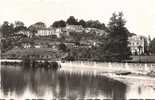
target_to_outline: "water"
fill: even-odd
[[[149,85],[144,85],[144,83],[139,81],[134,84],[126,84],[117,80],[114,80],[110,78],[91,72],[91,71],[86,73],[83,69],[80,74],[79,71],[75,72],[74,73],[75,66],[72,70],[69,66],[70,71],[65,70],[65,66],[62,66],[62,70],[54,71],[50,70],[38,69],[33,70],[31,69],[24,69],[20,66],[4,66],[4,64],[1,68],[1,81],[0,96],[1,98],[16,99],[25,99],[29,98],[34,99],[42,99],[40,98],[48,99],[59,98],[63,99],[67,98],[74,99],[91,99],[89,98],[98,99],[117,99],[138,98],[155,98],[155,87],[153,87]],[[110,63],[110,67],[114,66]],[[81,66],[83,67],[86,65],[84,64]],[[70,64],[71,67],[74,64]],[[95,64],[96,68],[97,64]]]

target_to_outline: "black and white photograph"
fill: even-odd
[[[155,0],[0,0],[0,100],[155,100]]]

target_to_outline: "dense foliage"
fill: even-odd
[[[66,22],[62,20],[58,21],[55,21],[52,26],[56,28],[63,27],[67,26],[66,25]]]
[[[67,19],[66,23],[70,25],[78,25],[78,20],[73,17],[75,16],[71,16]]]
[[[150,49],[151,53],[155,54],[155,38],[151,41],[150,45]]]
[[[125,20],[123,18],[123,12],[122,14],[121,12],[117,15],[115,12],[110,19],[109,25],[108,29],[109,28],[110,33],[107,38],[103,37],[102,44],[101,44],[98,52],[100,52],[100,53],[99,57],[104,60],[117,61],[121,61],[129,58],[130,52],[130,50],[128,46],[128,34],[129,32],[125,26]]]
[[[108,27],[106,27],[104,23],[99,22],[98,20],[92,20],[86,21],[82,19],[78,20],[74,16],[70,16],[67,20],[68,21],[61,20],[53,22],[54,23],[50,26],[57,28],[61,27],[65,27],[67,24],[72,25],[80,25],[84,27],[85,28],[94,28],[101,29],[109,33],[107,36],[101,35],[103,36],[99,36],[93,32],[87,32],[89,33],[81,32],[69,32],[69,37],[65,36],[66,35],[61,34],[62,38],[55,40],[57,42],[61,42],[61,43],[58,47],[58,49],[66,53],[68,53],[68,55],[67,59],[77,60],[78,59],[83,59],[101,61],[121,61],[129,58],[130,52],[128,45],[128,36],[129,32],[127,28],[125,26],[126,21],[123,18],[123,13],[117,13],[119,14],[114,13],[110,19],[110,21],[108,25]],[[29,42],[34,45],[35,41],[35,33],[36,33],[38,29],[46,28],[46,24],[42,22],[38,22],[29,26],[30,27],[26,27],[23,22],[19,21],[16,21],[14,25],[8,22],[4,22],[1,27],[1,31],[3,39],[2,40],[2,51],[4,51],[9,50],[13,48],[15,44],[21,43],[25,38],[26,37],[20,36],[21,37],[11,38],[16,35],[13,33],[15,33],[21,30],[29,30],[32,34],[32,38],[27,38]],[[75,48],[68,48],[65,44],[67,38],[70,43],[74,43],[75,44]],[[151,43],[151,49],[153,53],[154,51],[154,39]],[[93,42],[99,43],[97,44],[99,45],[95,46],[94,46]],[[51,37],[47,37],[49,38],[52,40]],[[51,42],[53,42],[52,41],[48,40]]]

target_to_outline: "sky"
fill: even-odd
[[[35,23],[36,22],[40,21],[44,22],[47,26],[51,25],[54,21],[64,19],[62,20],[66,20],[69,16],[74,16],[75,18],[87,20],[98,20],[103,23],[108,24],[110,18],[114,12],[118,12],[122,11],[124,13],[124,17],[127,21],[126,26],[130,32],[140,35],[148,36],[150,34],[151,38],[155,37],[155,8],[154,3],[155,5],[155,0],[0,0],[0,24],[1,24],[5,21],[13,22],[18,21],[22,21],[24,22],[26,26],[28,26]]]

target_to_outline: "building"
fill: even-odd
[[[45,28],[41,29],[38,29],[37,33],[34,35],[39,36],[48,36],[57,35],[55,36],[60,37],[61,31],[61,29],[59,28]]]
[[[103,35],[107,35],[108,33],[105,31],[100,29],[94,28],[85,28],[84,32],[87,33],[94,33],[99,36]]]
[[[48,36],[53,34],[54,32],[55,31],[49,28],[41,28],[43,29],[38,29],[36,34],[34,35],[37,36]]]
[[[81,26],[83,25],[66,25],[66,31],[69,32],[83,32],[84,30],[85,29]]]
[[[143,36],[132,35],[132,37],[131,35],[128,39],[129,43],[128,47],[129,46],[132,54],[135,55],[140,55],[144,53],[145,39],[147,38]]]

